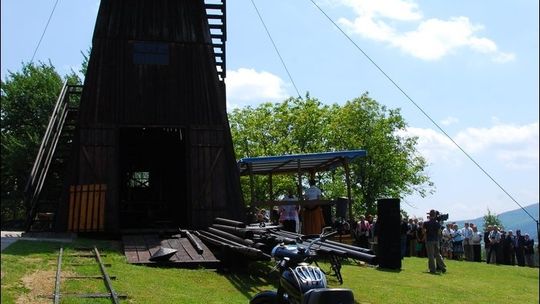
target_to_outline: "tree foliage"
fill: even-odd
[[[62,79],[50,62],[46,64],[41,62],[36,64],[32,63],[23,64],[20,72],[8,72],[6,79],[1,81],[1,109],[0,113],[1,121],[1,186],[2,220],[24,217],[25,210],[22,204],[24,188],[55,103],[64,81],[75,84],[80,82],[78,76],[73,72]]]
[[[367,157],[351,164],[351,178],[355,213],[362,212],[375,213],[375,200],[382,197],[401,197],[414,193],[424,196],[433,191],[434,187],[424,170],[427,166],[426,160],[418,154],[415,148],[417,142],[415,137],[404,137],[399,134],[406,129],[406,124],[398,109],[390,110],[373,100],[367,93],[342,105],[326,105],[308,95],[304,98],[291,98],[279,103],[266,103],[259,106],[233,110],[229,117],[237,158],[303,153],[364,149],[368,152]],[[346,196],[346,186],[342,169],[337,169],[331,172],[322,172],[318,173],[324,193],[329,197]],[[296,176],[287,176],[273,179],[274,188],[281,193],[288,187],[294,187]],[[256,178],[255,194],[257,199],[270,199],[263,178]],[[242,182],[246,201],[250,200],[248,181],[244,178]]]
[[[484,222],[483,226],[484,230],[485,231],[486,231],[488,226],[495,226],[495,225],[499,227],[499,229],[504,230],[504,227],[501,220],[499,218],[497,214],[491,212],[488,207],[487,212],[487,214],[483,216]]]

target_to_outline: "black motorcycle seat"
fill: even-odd
[[[350,289],[340,288],[320,288],[316,289],[312,289],[308,291],[303,295],[302,300],[302,304],[354,304],[354,295]]]

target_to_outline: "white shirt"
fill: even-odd
[[[305,191],[305,198],[308,200],[316,200],[320,198],[322,194],[322,192],[319,188],[314,185],[313,185]]]
[[[476,244],[476,245],[480,244],[483,237],[483,234],[480,232],[474,232],[473,230],[472,239],[471,237],[472,243],[472,244]]]
[[[295,220],[297,223],[299,220],[298,210],[296,205],[282,205],[280,208],[280,220]],[[294,197],[286,197],[282,200],[284,201],[297,201],[296,197],[292,196]]]
[[[449,229],[445,227],[442,232],[442,234],[443,240],[447,241],[451,239],[452,237],[453,231],[454,233],[453,229]]]
[[[468,227],[464,227],[461,232],[464,238],[467,239],[471,239],[473,235],[473,231],[472,228]]]
[[[501,241],[501,236],[500,232],[496,230],[492,230],[489,234],[490,242],[493,243],[499,243],[500,239]]]

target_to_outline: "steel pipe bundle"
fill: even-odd
[[[251,258],[268,260],[270,256],[271,249],[282,243],[290,244],[296,243],[308,246],[311,240],[319,236],[307,236],[282,230],[274,227],[270,228],[251,229],[244,223],[232,220],[221,218],[216,218],[213,225],[205,231],[197,231],[196,235],[203,241]],[[377,259],[372,250],[329,240],[315,242],[313,248],[318,254],[325,255],[333,255],[345,258],[349,258],[365,262],[374,265],[378,263]]]
[[[259,249],[251,247],[245,245],[226,238],[215,234],[211,232],[203,231],[200,230],[195,232],[198,237],[204,241],[206,241],[211,244],[225,249],[231,251],[253,258],[261,260],[269,260],[271,256]]]
[[[235,235],[244,239],[249,239],[253,238],[254,234],[254,232],[245,228],[242,228],[238,227],[219,224],[213,224],[212,227]]]
[[[246,224],[242,222],[237,221],[218,217],[219,218],[215,218],[214,221],[216,224],[220,224],[229,226],[241,228],[245,228],[246,226]]]

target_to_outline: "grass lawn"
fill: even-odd
[[[81,258],[68,257],[75,247],[97,245],[103,256],[104,263],[113,264],[108,269],[109,274],[118,278],[112,282],[117,293],[129,295],[122,303],[248,303],[251,296],[262,290],[275,289],[274,284],[277,280],[277,272],[271,272],[273,263],[253,263],[244,271],[226,271],[155,268],[128,264],[116,242],[80,240],[67,244],[19,240],[6,249],[1,256],[1,303],[52,303],[51,299],[46,297],[53,294],[57,258],[59,247],[64,246],[63,274],[100,274],[97,265],[90,267],[68,265],[74,263],[82,263]],[[427,274],[427,259],[417,258],[404,258],[401,271],[386,271],[357,264],[353,261],[343,266],[342,273],[344,280],[343,287],[352,289],[357,303],[539,303],[539,268],[489,265],[482,263],[447,261],[447,273],[442,275]],[[103,282],[96,280],[69,280],[62,284],[62,292],[106,292]],[[111,300],[98,300],[64,299],[61,303],[111,303]],[[332,287],[340,287],[335,279],[330,277],[329,282]]]

